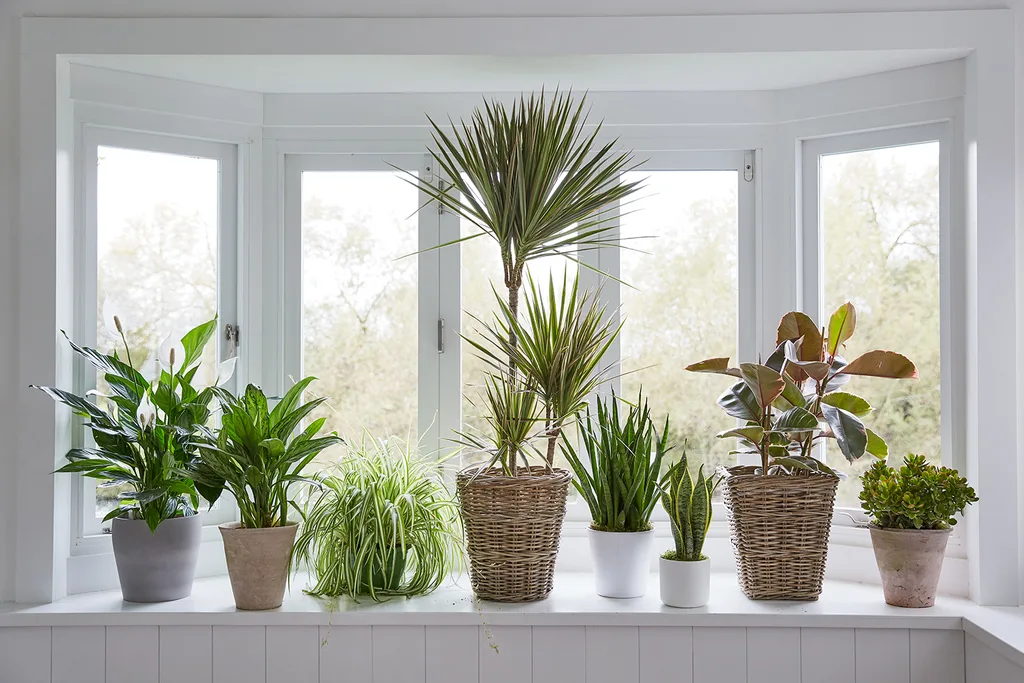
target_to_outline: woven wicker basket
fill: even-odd
[[[725,481],[724,496],[729,515],[740,586],[748,598],[758,600],[816,600],[820,595],[827,557],[828,543],[838,479],[821,475],[754,475],[751,468],[736,467],[730,469]]]
[[[480,472],[476,467],[464,470],[457,475],[457,486],[466,536],[472,586],[476,594],[482,599],[503,602],[523,602],[541,600],[549,594],[553,586],[553,574],[558,550],[571,474],[567,470],[533,467],[519,470],[516,477],[510,477],[495,469]]]

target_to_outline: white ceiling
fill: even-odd
[[[333,93],[530,91],[559,85],[594,91],[683,91],[778,90],[961,58],[966,53],[955,50],[893,50],[868,52],[672,54],[648,55],[590,55],[524,58],[480,56],[439,56],[359,55],[313,56],[92,55],[71,57],[73,62],[106,68],[263,93]]]

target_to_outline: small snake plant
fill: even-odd
[[[663,554],[664,559],[682,561],[697,561],[706,559],[702,552],[705,539],[712,517],[712,496],[720,480],[716,475],[705,477],[702,464],[698,470],[696,481],[689,474],[685,447],[680,460],[668,469],[661,482],[662,493],[661,497],[662,503],[669,516],[675,548]]]

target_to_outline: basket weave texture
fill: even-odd
[[[750,468],[737,467],[729,470],[730,475],[725,480],[724,496],[729,515],[740,586],[747,598],[758,600],[816,600],[821,592],[827,556],[828,543],[838,479],[821,475],[777,475],[763,476],[750,473]]]
[[[537,466],[518,470],[516,477],[508,477],[499,468],[481,472],[475,467],[464,470],[457,475],[457,488],[463,519],[470,565],[470,576],[474,591],[481,599],[503,602],[526,602],[544,599],[553,588],[553,578],[571,474],[565,470]]]

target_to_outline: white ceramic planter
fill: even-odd
[[[710,595],[710,586],[711,566],[710,559],[695,561],[679,561],[660,558],[659,563],[661,599],[663,603],[671,607],[694,608],[706,605]]]
[[[596,590],[599,595],[612,598],[633,598],[643,596],[646,592],[650,569],[650,558],[653,551],[654,532],[653,528],[644,532],[607,532],[589,529],[590,548],[593,561]]]

